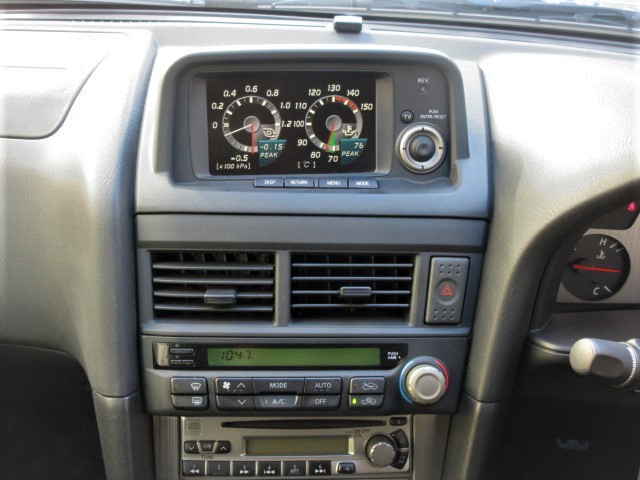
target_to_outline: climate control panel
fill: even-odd
[[[303,339],[290,339],[284,344],[281,339],[220,339],[198,342],[180,343],[171,339],[146,339],[145,382],[153,394],[147,396],[148,409],[155,414],[170,415],[226,416],[230,414],[242,416],[265,417],[278,415],[284,412],[292,416],[365,416],[422,413],[452,413],[457,409],[468,339],[464,337],[453,338],[401,338],[354,344],[348,339],[325,339],[311,343]],[[185,369],[183,362],[190,362]]]

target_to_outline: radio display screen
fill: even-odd
[[[287,347],[248,347],[244,348],[232,347],[216,347],[207,349],[208,367],[262,368],[293,367],[375,367],[381,364],[381,351],[379,347],[335,347],[319,348],[307,347],[303,348]]]
[[[350,72],[346,73],[313,71],[297,72],[280,72],[222,73],[208,75],[206,82],[209,168],[211,176],[317,174],[340,174],[374,172],[376,168],[376,77],[380,73]]]
[[[349,437],[345,436],[338,436],[334,437],[246,437],[246,455],[255,456],[269,456],[274,455],[283,456],[312,455],[350,455],[349,441]]]

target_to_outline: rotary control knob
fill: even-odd
[[[433,404],[439,401],[444,395],[448,387],[448,374],[444,365],[440,362],[434,359],[434,363],[420,363],[413,366],[406,372],[403,384],[406,395],[414,402],[426,405]]]
[[[439,131],[430,125],[424,124],[418,124],[407,128],[400,135],[398,144],[399,154],[403,166],[414,173],[425,174],[435,170],[439,167],[444,159],[446,150],[446,145],[444,139]]]
[[[393,440],[383,435],[376,435],[368,441],[366,448],[366,454],[369,460],[374,466],[382,468],[382,467],[386,467],[392,464],[396,456],[397,451]]]

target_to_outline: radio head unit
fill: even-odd
[[[411,420],[406,416],[364,418],[304,419],[277,418],[266,420],[249,420],[242,418],[181,417],[181,476],[286,477],[291,478],[313,476],[328,477],[347,474],[357,477],[388,476],[409,477],[411,472]]]

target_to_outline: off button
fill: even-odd
[[[303,398],[302,410],[337,410],[339,407],[341,398],[340,395],[305,395]]]

